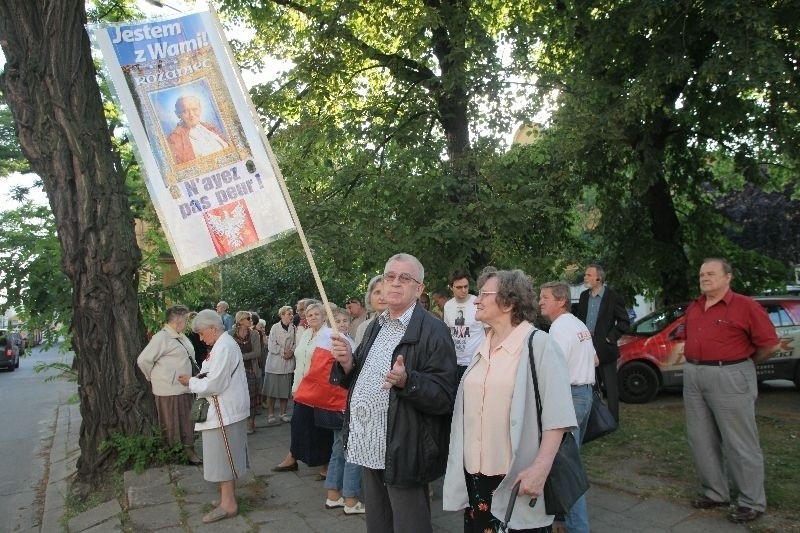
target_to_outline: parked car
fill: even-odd
[[[19,367],[19,358],[21,354],[20,347],[22,343],[18,333],[2,329],[0,329],[0,368],[5,368],[11,371]]]
[[[628,403],[645,403],[654,399],[660,389],[670,387],[682,387],[684,356],[684,341],[676,335],[684,322],[684,316],[688,303],[669,306],[650,314],[635,322],[628,333],[622,336],[618,342],[620,353],[618,368],[620,399]],[[754,297],[766,310],[776,329],[781,345],[779,352],[773,357],[756,366],[758,380],[779,379],[793,380],[796,386],[800,388],[800,313],[800,298],[793,296]]]

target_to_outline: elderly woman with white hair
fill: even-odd
[[[202,365],[200,373],[194,378],[185,373],[177,377],[179,381],[200,397],[208,398],[210,404],[205,422],[197,422],[194,429],[202,434],[204,477],[207,481],[220,483],[220,498],[214,509],[203,517],[203,523],[210,523],[238,515],[238,507],[235,494],[235,480],[242,475],[248,466],[247,433],[247,421],[250,411],[250,403],[241,350],[235,340],[225,331],[221,317],[213,310],[207,309],[199,312],[192,323],[192,329],[199,334],[201,340],[212,348]]]

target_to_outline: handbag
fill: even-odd
[[[574,504],[589,488],[589,483],[582,465],[578,446],[571,432],[565,432],[558,450],[553,461],[552,466],[544,485],[543,495],[545,500],[545,510],[548,515],[566,514]],[[537,420],[540,445],[543,431],[541,419],[542,409],[532,342],[537,330],[534,330],[528,340],[529,356],[537,408]]]
[[[315,426],[325,429],[337,431],[342,429],[344,420],[344,416],[343,412],[315,407],[314,410],[314,420]]]
[[[596,383],[593,387],[592,404],[585,431],[581,436],[583,445],[584,444],[615,431],[618,427],[618,423],[610,411],[601,398],[598,386]]]
[[[190,419],[193,422],[197,423],[206,421],[209,407],[209,403],[207,397],[197,397],[194,401],[191,408]]]
[[[196,397],[192,405],[190,413],[190,420],[195,423],[206,422],[210,403],[206,397]],[[239,364],[238,362],[231,376],[231,378],[238,368]],[[197,377],[201,379],[205,377],[205,374],[199,374]]]

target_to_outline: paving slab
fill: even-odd
[[[166,485],[171,484],[172,480],[169,467],[160,467],[158,468],[151,468],[146,470],[141,473],[137,473],[134,471],[126,471],[123,476],[123,485],[126,491],[131,487],[150,487],[158,485]]]
[[[84,531],[92,527],[110,520],[118,520],[118,517],[122,511],[122,508],[117,500],[113,499],[86,511],[70,519],[67,527],[70,532],[79,532]]]
[[[128,513],[128,523],[133,527],[135,531],[154,531],[173,526],[177,526],[181,523],[182,511],[178,503],[174,502],[150,506],[142,508],[130,510]]]
[[[619,513],[623,512],[637,505],[641,502],[641,498],[625,493],[606,489],[596,486],[592,486],[587,493],[587,506],[588,504],[591,519],[593,509],[602,509]]]
[[[128,510],[138,509],[144,507],[174,502],[176,498],[174,494],[174,488],[172,484],[164,485],[159,484],[151,487],[133,486],[128,488],[126,492]]]
[[[642,501],[637,505],[627,511],[635,516],[646,517],[647,521],[656,525],[671,527],[681,523],[693,514],[695,510],[687,505],[680,506],[673,503],[658,499],[647,499]]]
[[[123,531],[122,523],[118,518],[116,521],[110,520],[83,531],[82,533],[105,533],[115,531]]]

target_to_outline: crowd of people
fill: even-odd
[[[365,514],[368,532],[432,532],[430,483],[444,475],[443,509],[464,512],[464,532],[497,532],[510,505],[509,531],[544,532],[560,527],[571,533],[590,531],[585,494],[562,517],[547,514],[542,493],[563,434],[570,431],[579,445],[587,426],[595,383],[602,383],[611,413],[620,421],[616,379],[617,341],[630,324],[622,298],[605,285],[605,272],[599,264],[588,265],[574,315],[570,286],[558,280],[536,286],[523,271],[486,268],[476,280],[477,295],[469,292],[473,281],[468,271],[457,269],[449,276],[450,297],[436,289],[430,299],[424,291],[424,267],[414,255],[396,254],[387,260],[383,273],[370,279],[364,298],[351,297],[343,307],[309,298],[282,307],[268,333],[266,321],[250,310],[230,314],[227,302],[194,314],[180,304],[168,308],[164,328],[155,334],[136,362],[151,385],[162,433],[168,446],[183,446],[187,462],[202,466],[205,479],[219,484],[220,498],[202,521],[209,524],[238,514],[235,481],[248,467],[247,437],[256,430],[256,419],[265,409],[266,427],[291,424],[291,447],[273,472],[297,471],[300,463],[318,469],[325,488],[324,506],[351,514]],[[764,513],[763,466],[753,411],[755,380],[753,363],[774,353],[778,341],[762,308],[730,290],[731,268],[723,259],[708,259],[701,268],[701,297],[687,310],[685,394],[689,443],[701,480],[702,494],[691,503],[700,509],[729,504],[726,466],[739,488],[739,502],[728,518],[745,523]],[[206,398],[207,413],[202,420],[191,421],[197,398]],[[734,370],[745,377],[744,391],[732,381]],[[202,458],[194,451],[195,431],[201,435]],[[728,452],[746,449],[746,459]]]

